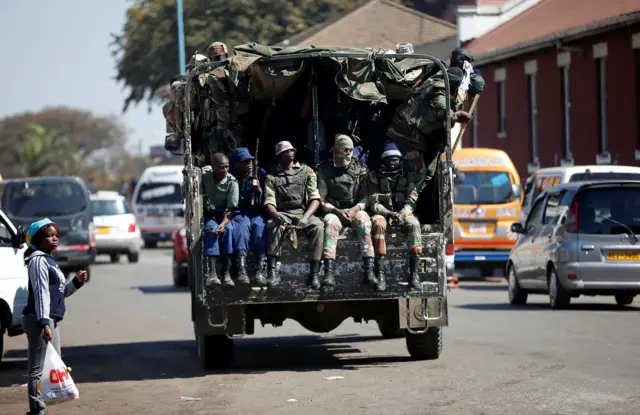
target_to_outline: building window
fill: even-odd
[[[635,33],[632,38],[632,45],[634,53],[635,73],[635,92],[636,118],[636,150],[635,159],[640,161],[640,33]]]
[[[571,154],[570,117],[570,110],[571,106],[570,97],[570,66],[565,66],[560,68],[562,97],[563,119],[563,160],[571,160]]]
[[[593,52],[596,68],[596,84],[598,121],[599,141],[599,151],[595,161],[599,164],[608,164],[611,162],[609,153],[608,153],[607,99],[606,67],[607,45],[605,42],[593,45]]]
[[[537,60],[533,60],[525,62],[525,73],[527,76],[527,88],[529,112],[530,134],[530,145],[531,161],[529,169],[535,169],[539,167],[538,150],[537,112],[537,85],[536,80],[537,64]]]
[[[473,116],[472,125],[472,145],[473,149],[478,147],[478,106],[476,103],[476,105]]]
[[[505,92],[506,72],[505,68],[495,69],[494,78],[496,85],[497,98],[498,132],[498,138],[502,138],[506,137],[506,97]]]

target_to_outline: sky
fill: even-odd
[[[140,145],[145,155],[150,145],[164,145],[165,122],[159,105],[154,104],[150,114],[146,101],[131,107],[122,115],[122,109],[126,91],[115,80],[115,62],[111,54],[111,33],[119,33],[125,21],[125,12],[130,2],[121,0],[0,0],[0,49],[3,53],[0,68],[0,79],[4,80],[0,95],[0,118],[25,111],[38,111],[46,107],[62,105],[92,112],[97,115],[120,115],[128,130],[129,148],[138,153]],[[176,59],[176,72],[179,65]]]

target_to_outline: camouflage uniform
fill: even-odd
[[[275,270],[277,259],[281,253],[283,238],[287,231],[287,224],[297,226],[307,211],[311,202],[315,200],[321,201],[317,186],[317,176],[311,167],[297,161],[286,171],[280,163],[267,174],[265,182],[265,193],[264,206],[266,207],[270,205],[276,209],[281,223],[277,223],[273,218],[267,221],[267,232],[269,241],[268,254],[268,271],[269,277],[267,283],[272,287],[280,282]],[[319,279],[320,262],[322,254],[324,231],[324,223],[317,217],[312,215],[302,230],[310,241],[310,245],[312,250],[311,279],[314,288],[319,288]],[[280,142],[276,147],[276,156],[285,151],[293,150],[293,146],[287,142]]]
[[[203,136],[205,133],[202,127],[203,123],[203,106],[200,101],[202,92],[198,85],[198,80],[194,78],[193,83],[189,96],[191,113],[190,115],[191,125],[187,127],[191,129],[192,143],[195,165],[204,166],[208,152],[207,143]],[[186,66],[187,74],[189,74],[196,66],[210,62],[209,58],[201,54],[193,54]],[[180,102],[186,102],[186,87],[183,86],[177,90]]]
[[[325,277],[322,285],[331,286],[335,285],[334,272],[336,253],[339,235],[343,228],[343,224],[335,212],[339,210],[344,211],[353,208],[356,202],[362,202],[359,209],[350,225],[356,230],[364,263],[365,279],[375,283],[375,276],[373,272],[374,255],[371,234],[371,220],[366,211],[365,187],[367,171],[366,166],[349,154],[337,157],[335,152],[347,150],[349,153],[353,151],[353,142],[347,135],[338,135],[334,142],[334,159],[322,161],[318,168],[318,189],[321,199],[321,208],[324,215],[325,230],[323,254],[325,269]]]
[[[183,119],[184,115],[182,110],[184,103],[178,99],[183,98],[182,94],[178,95],[178,90],[183,89],[186,82],[182,76],[172,78],[170,85],[170,100],[164,104],[162,108],[166,123],[166,129],[167,135],[165,138],[165,148],[169,151],[178,151],[184,138]]]
[[[418,272],[419,257],[422,253],[422,235],[420,222],[413,213],[415,209],[420,191],[424,188],[424,179],[417,176],[411,172],[407,172],[406,163],[403,167],[392,173],[383,171],[383,167],[377,171],[370,172],[368,176],[368,187],[371,193],[367,198],[367,208],[372,214],[372,234],[378,271],[378,279],[384,279],[383,268],[383,259],[386,255],[386,234],[388,222],[395,212],[399,213],[403,221],[401,228],[407,236],[408,247],[411,255],[411,282],[415,289],[421,286]],[[382,158],[391,157],[398,157],[400,153],[395,145],[387,144]]]

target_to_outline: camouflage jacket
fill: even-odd
[[[377,171],[373,171],[368,174],[367,187],[368,195],[365,199],[364,204],[359,203],[358,205],[374,214],[381,215],[386,217],[393,212],[399,212],[406,216],[411,215],[415,210],[420,192],[424,186],[424,181],[419,179],[417,175],[413,174],[405,174],[393,180],[384,177]]]

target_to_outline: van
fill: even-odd
[[[57,263],[65,275],[80,270],[86,270],[90,273],[90,265],[95,261],[96,249],[96,241],[92,207],[87,186],[80,177],[42,177],[11,179],[3,180],[2,209],[14,225],[20,226],[26,231],[32,222],[45,218],[49,218],[59,226],[60,237],[59,246],[53,255]]]
[[[496,268],[504,268],[509,256],[509,252],[516,242],[517,235],[510,231],[511,224],[519,219],[521,200],[521,186],[519,174],[509,156],[503,150],[483,148],[467,148],[454,151],[453,159],[457,172],[454,184],[454,230],[455,262],[456,268],[479,269],[482,276],[492,276]]]
[[[574,166],[543,168],[536,171],[527,178],[524,188],[524,196],[519,221],[524,223],[533,203],[536,199],[543,191],[556,185],[573,182],[592,181],[627,180],[640,180],[640,167],[613,165],[584,165],[582,166]]]
[[[158,242],[170,241],[173,232],[184,225],[184,206],[181,200],[181,187],[183,180],[183,166],[173,165],[152,166],[145,170],[137,182],[132,198],[132,204],[144,243],[146,248],[156,247]]]

